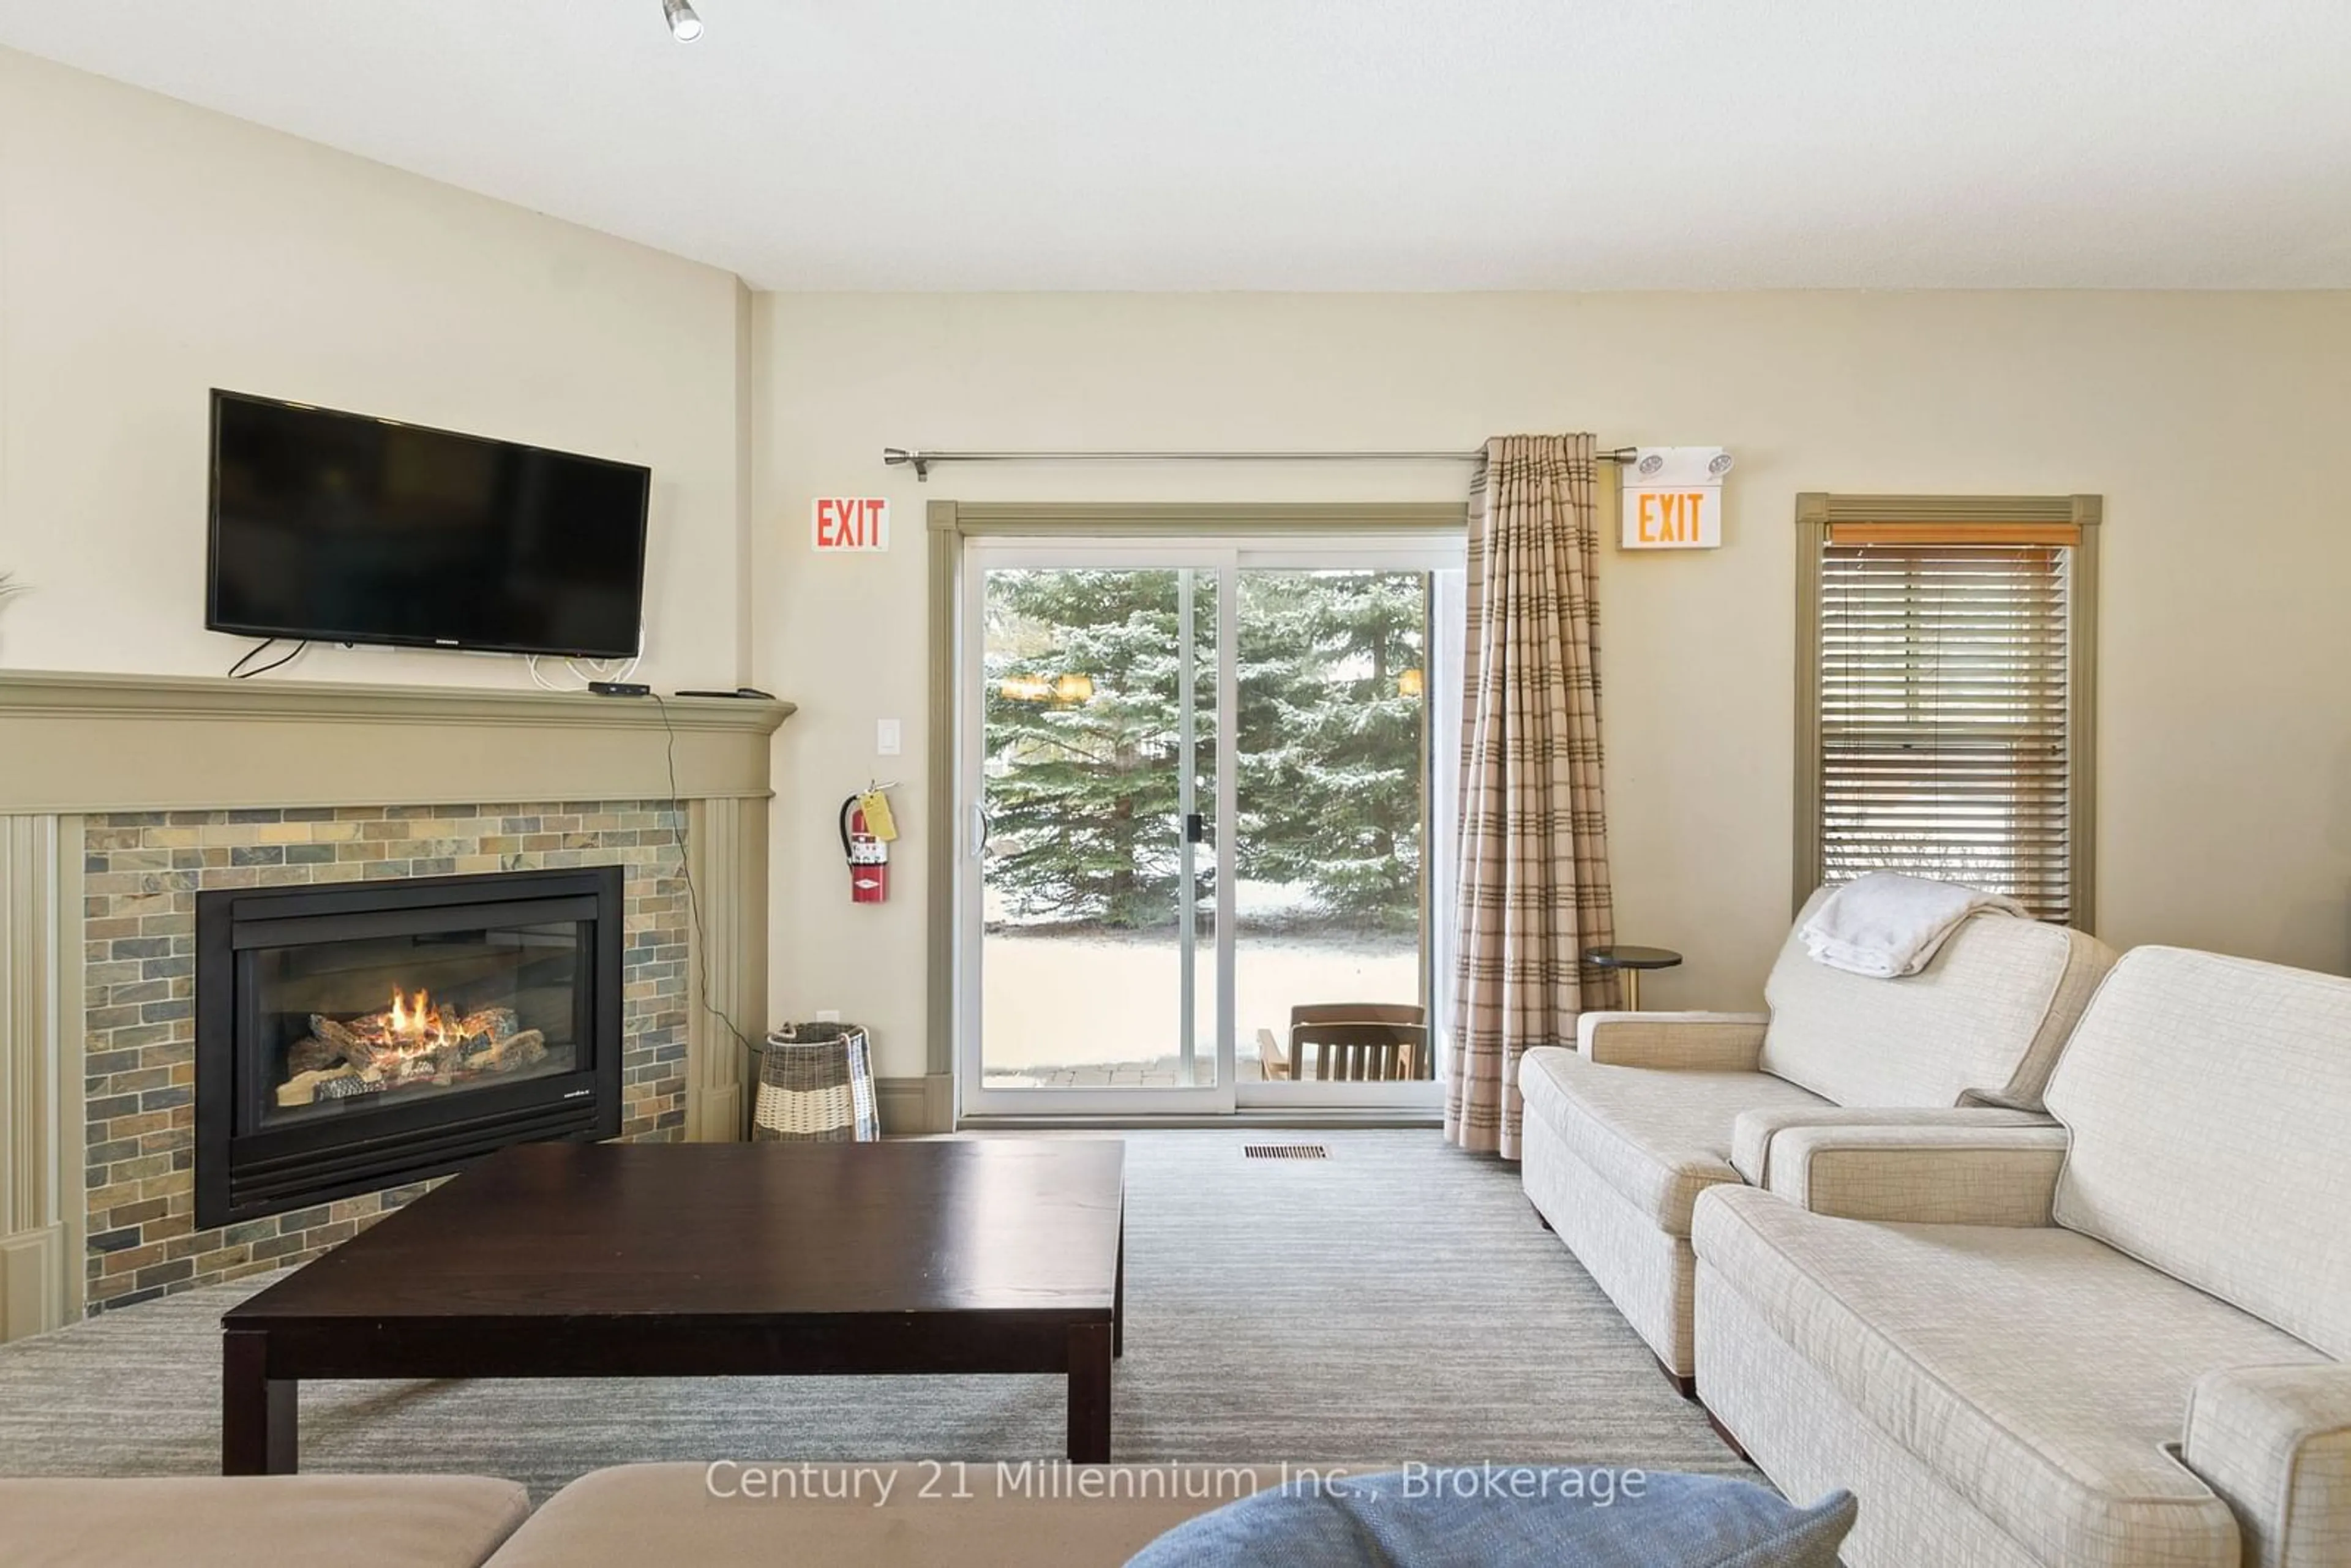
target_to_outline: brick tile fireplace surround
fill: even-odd
[[[734,1017],[755,1020],[763,1009],[768,747],[789,705],[671,700],[680,800],[668,799],[668,734],[652,704],[568,695],[0,674],[0,1337],[311,1257],[426,1188],[418,1181],[203,1230],[195,1219],[195,909],[199,893],[606,866],[623,869],[620,1135],[644,1141],[740,1137],[743,1064],[723,1026],[688,998],[698,974]],[[687,856],[701,902],[699,932],[684,897]]]

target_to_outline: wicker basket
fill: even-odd
[[[868,1034],[861,1026],[826,1022],[787,1025],[768,1035],[760,1054],[759,1080],[753,1118],[753,1140],[873,1141],[880,1137]]]

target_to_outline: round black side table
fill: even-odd
[[[1659,970],[1680,966],[1684,956],[1672,950],[1648,946],[1619,945],[1586,948],[1582,955],[1584,964],[1616,972],[1621,976],[1625,1009],[1635,1011],[1640,1009],[1639,990],[1640,974],[1647,970]]]

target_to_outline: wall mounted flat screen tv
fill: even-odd
[[[650,474],[649,468],[216,390],[212,394],[211,521],[206,624],[210,630],[252,637],[457,648],[590,658],[630,658],[639,651]]]

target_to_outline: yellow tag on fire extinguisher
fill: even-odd
[[[884,790],[872,790],[860,794],[857,807],[863,816],[867,832],[883,842],[895,841],[898,835]]]

